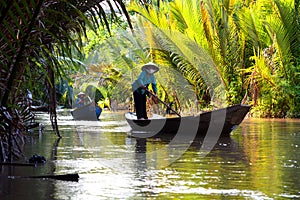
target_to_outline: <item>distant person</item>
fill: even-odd
[[[97,119],[98,119],[102,112],[102,108],[95,102],[95,110]]]
[[[32,92],[31,94],[30,90],[27,89],[27,104],[29,108],[31,107],[33,99],[32,98]]]
[[[132,87],[134,99],[135,108],[138,121],[139,120],[148,119],[147,115],[146,104],[146,93],[149,97],[150,94],[144,89],[148,89],[148,87],[151,83],[154,94],[156,95],[157,91],[156,83],[156,79],[154,75],[159,69],[157,65],[154,63],[150,62],[142,66],[142,71],[136,80],[133,82]]]
[[[78,108],[82,107],[83,105],[84,107],[85,101],[85,93],[81,92],[79,94],[78,92],[77,98],[75,102],[75,106]]]

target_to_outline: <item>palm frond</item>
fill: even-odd
[[[0,107],[16,108],[19,102],[18,96],[24,96],[24,91],[29,88],[47,95],[51,121],[55,132],[60,137],[57,125],[56,112],[56,102],[55,85],[56,77],[62,77],[67,76],[66,71],[74,69],[72,65],[78,65],[75,59],[84,57],[81,53],[82,37],[86,36],[86,26],[93,30],[97,29],[101,23],[105,25],[108,31],[110,31],[110,23],[108,19],[113,19],[121,16],[116,14],[115,7],[111,8],[111,14],[102,8],[104,0],[82,1],[73,1],[68,0],[56,1],[49,0],[43,1],[26,0],[14,1],[8,1],[0,0],[0,56],[1,60],[0,65],[1,72],[0,79]],[[130,20],[123,1],[119,0],[108,1],[113,2],[121,8],[121,14],[125,14],[126,18],[130,25]],[[61,62],[60,57],[69,58],[71,62]],[[36,77],[40,80],[31,79]],[[78,37],[73,36],[78,33]],[[0,113],[2,122],[2,113]],[[69,63],[69,67],[65,66]],[[11,109],[11,115],[13,116]]]

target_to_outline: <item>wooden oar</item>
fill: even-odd
[[[50,179],[62,180],[67,181],[74,181],[78,182],[79,178],[79,175],[76,173],[72,174],[68,174],[56,175],[52,175],[36,176],[29,176],[26,178],[35,178]]]
[[[8,178],[14,179],[19,178],[26,178],[43,179],[53,179],[57,180],[72,181],[78,182],[79,178],[79,175],[76,173],[72,174],[68,174],[56,175],[50,175],[34,176],[9,176]]]
[[[5,163],[1,162],[0,165],[4,165],[19,166],[31,166],[35,167],[37,165],[34,163],[17,163],[3,162]]]
[[[159,98],[153,93],[147,89],[145,88],[146,91],[150,93],[150,94],[156,98],[167,107],[172,111],[178,115],[180,118],[181,116],[178,112],[171,108],[171,106],[170,106],[165,102]]]

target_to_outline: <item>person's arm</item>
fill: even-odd
[[[157,88],[156,79],[154,75],[151,76],[153,76],[152,79],[153,79],[152,82],[152,87],[154,94],[157,94]]]
[[[153,96],[156,97],[157,91],[157,87],[155,78],[153,74],[152,74],[149,80],[151,84],[154,95],[152,93],[152,95],[148,92],[147,91],[147,96],[149,97]],[[147,88],[149,84],[148,83],[146,88],[145,86],[146,89],[149,89]]]
[[[147,88],[146,87],[144,81],[146,73],[145,71],[142,71],[138,77],[134,82],[132,86],[133,88],[132,87],[133,91],[134,91],[140,88],[143,89]]]
[[[139,87],[143,89],[145,89],[145,85],[144,80],[146,75],[147,75],[145,71],[142,71],[139,76],[137,80],[138,84]]]
[[[157,87],[156,83],[152,83],[152,87],[154,94],[157,94]]]
[[[81,106],[79,104],[79,100],[81,99],[77,98],[75,102],[75,106],[77,107]]]

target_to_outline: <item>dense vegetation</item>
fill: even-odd
[[[13,1],[0,0],[0,54],[1,58],[0,67],[0,98],[0,161],[10,161],[14,158],[22,156],[21,146],[24,141],[23,134],[28,132],[28,130],[38,124],[34,124],[34,114],[32,109],[29,105],[31,102],[28,95],[31,91],[33,98],[32,104],[38,105],[45,104],[49,112],[54,131],[58,137],[61,137],[57,125],[56,111],[57,99],[56,87],[62,80],[69,85],[71,72],[78,71],[83,64],[79,61],[83,58],[82,51],[82,39],[86,34],[86,28],[93,30],[103,25],[110,35],[110,23],[113,23],[117,18],[113,7],[117,7],[119,12],[128,16],[125,6],[121,1],[112,1],[94,0],[90,1],[70,0],[61,0],[57,1],[49,0],[11,0]],[[108,10],[111,9],[111,21],[108,21],[107,14],[103,7],[103,2],[106,2]]]
[[[130,83],[139,71],[133,69],[150,60],[158,63],[161,68],[158,78],[159,84],[159,93],[162,99],[176,102],[176,108],[183,112],[192,105],[202,109],[210,105],[221,106],[242,103],[253,105],[252,115],[256,117],[300,117],[299,16],[299,0],[265,0],[249,1],[241,0],[229,1],[225,0],[155,1],[132,1],[127,6],[119,0],[113,1],[104,6],[104,0],[82,1],[71,0],[55,1],[38,1],[28,0],[10,1],[0,0],[0,35],[1,77],[0,86],[0,160],[5,161],[21,154],[19,146],[22,136],[30,128],[34,115],[28,105],[27,90],[32,91],[35,105],[47,104],[55,132],[60,137],[56,122],[56,110],[57,102],[70,106],[75,93],[92,85],[98,88],[97,98],[109,107],[111,98],[124,103],[130,95]],[[131,15],[132,27],[127,10]],[[112,12],[104,11],[108,7]]]
[[[132,3],[127,8],[137,14],[134,19],[135,29],[135,35],[131,37],[129,33],[119,31],[114,38],[107,39],[96,48],[103,56],[100,61],[122,72],[127,86],[131,76],[138,71],[134,68],[148,61],[156,61],[162,68],[167,67],[166,72],[161,71],[158,78],[160,83],[161,95],[167,95],[176,92],[175,97],[170,96],[165,98],[179,99],[183,96],[187,98],[186,94],[179,95],[184,85],[182,81],[188,81],[202,109],[210,104],[216,105],[224,102],[228,105],[242,103],[246,103],[253,106],[251,113],[255,117],[300,117],[300,103],[299,30],[299,1],[268,0],[250,1],[212,1],[208,0],[200,1],[193,1],[173,0],[175,1],[145,6],[138,3]],[[169,73],[173,68],[185,78],[177,83],[179,77]],[[216,96],[226,96],[226,99],[214,99]],[[196,100],[188,95],[187,101]],[[216,75],[219,80],[212,80]],[[94,54],[93,49],[89,53]],[[122,88],[125,85],[121,81]]]

